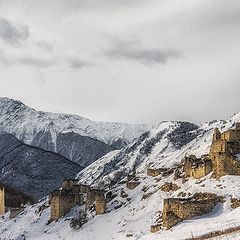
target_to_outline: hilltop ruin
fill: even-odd
[[[198,179],[203,177],[207,175],[213,171],[213,177],[218,179],[222,176],[227,175],[240,175],[240,162],[238,159],[238,154],[240,154],[240,123],[236,123],[236,128],[228,130],[222,133],[216,127],[214,130],[212,142],[209,154],[202,156],[200,159],[193,155],[187,156],[183,159],[184,167],[183,165],[183,170],[187,177],[192,177]]]
[[[218,204],[216,203],[220,202],[220,196],[219,198],[216,194],[208,193],[196,193],[190,198],[172,198],[164,199],[163,214],[162,213],[163,226],[167,229],[169,229],[176,224],[184,220],[185,220],[198,216],[208,213],[213,210],[213,208]]]
[[[63,184],[61,189],[53,191],[50,195],[51,213],[50,220],[57,220],[67,214],[73,207],[78,205],[81,206],[85,204],[85,209],[88,210],[95,202],[95,209],[96,215],[100,214],[104,214],[106,211],[106,204],[105,191],[97,189],[93,189],[88,185],[79,184],[76,179],[63,180]]]

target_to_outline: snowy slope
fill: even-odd
[[[150,129],[152,127],[145,125],[136,125],[117,123],[113,123],[95,122],[85,118],[76,115],[41,112],[28,107],[21,102],[7,98],[0,98],[0,131],[6,132],[12,134],[25,143],[42,148],[47,150],[56,152],[78,163],[84,167],[90,164],[113,149],[118,149],[128,144],[138,137],[144,132]],[[91,151],[86,151],[91,148]]]
[[[233,127],[234,122],[240,121],[240,113],[225,121],[214,121],[197,126],[193,124],[184,122],[162,122],[155,128],[142,136],[133,143],[124,149],[109,153],[78,174],[80,181],[100,185],[110,186],[108,183],[119,182],[111,187],[111,191],[118,195],[107,205],[108,213],[98,216],[88,212],[88,222],[79,230],[70,229],[70,219],[76,215],[77,207],[61,220],[47,224],[50,208],[45,209],[41,215],[36,211],[43,202],[26,209],[24,213],[15,220],[9,220],[7,214],[0,221],[0,239],[28,239],[32,240],[53,239],[61,239],[74,240],[78,239],[91,240],[120,240],[124,239],[137,240],[182,240],[214,231],[227,229],[233,227],[240,226],[240,208],[232,209],[230,205],[230,197],[240,198],[240,176],[225,176],[217,180],[210,178],[210,174],[200,180],[190,179],[183,183],[181,179],[173,180],[173,174],[165,176],[151,177],[146,175],[146,170],[149,164],[171,169],[177,165],[185,154],[195,154],[200,155],[208,152],[211,143],[213,128],[218,127],[223,131]],[[188,197],[197,192],[212,192],[225,197],[226,201],[217,205],[212,213],[179,223],[170,230],[163,230],[157,233],[150,233],[150,226],[155,224],[162,208],[164,198],[177,196],[182,192],[186,193]],[[134,164],[140,183],[134,190],[127,189],[123,180]],[[159,188],[166,182],[173,182],[181,188],[176,191],[164,192]],[[236,233],[229,236],[218,238],[220,239],[240,239],[240,233]],[[127,198],[122,195],[123,191],[127,194]]]
[[[108,204],[108,213],[104,215],[95,216],[88,214],[89,221],[79,230],[73,230],[70,226],[70,219],[76,215],[77,208],[58,221],[47,224],[50,214],[50,208],[45,209],[41,214],[38,209],[44,202],[29,207],[19,216],[15,219],[9,220],[7,212],[4,217],[0,221],[0,240],[18,239],[39,240],[54,240],[58,239],[65,240],[76,240],[80,239],[89,240],[124,240],[128,239],[133,240],[183,240],[206,233],[217,230],[223,230],[240,225],[240,221],[239,216],[240,212],[240,208],[231,209],[228,194],[240,197],[240,184],[239,177],[224,177],[220,182],[207,179],[201,183],[207,187],[201,187],[192,179],[181,187],[187,188],[188,192],[202,191],[210,191],[225,195],[227,200],[224,204],[217,205],[213,212],[209,214],[179,223],[170,230],[166,230],[156,233],[150,233],[150,228],[157,216],[158,212],[162,210],[163,199],[172,195],[158,190],[163,182],[156,182],[156,179],[150,177],[143,180],[141,184],[134,190],[129,190],[120,185],[115,191],[123,189],[129,195],[130,201],[119,197]],[[152,194],[148,199],[142,199],[144,193],[142,190],[143,186],[150,186],[147,191]],[[115,210],[113,207],[117,200],[123,205],[119,208]],[[239,232],[237,240],[240,236]]]
[[[81,166],[55,153],[46,151],[39,148],[24,144],[11,134],[3,133],[5,134],[0,134],[0,182],[4,183],[23,191],[33,197],[37,200],[47,195],[51,191],[61,186],[62,182],[66,178],[73,178],[82,168]]]
[[[183,157],[187,154],[193,154],[200,156],[209,152],[212,139],[213,128],[218,127],[222,132],[233,127],[235,122],[240,121],[240,112],[226,121],[225,120],[208,122],[197,126],[194,124],[186,122],[163,122],[149,132],[144,133],[141,137],[125,148],[119,151],[112,152],[104,156],[78,174],[80,182],[91,184],[100,182],[102,185],[102,182],[109,183],[121,174],[123,178],[135,165],[140,173],[146,171],[149,165],[164,168],[170,168],[180,163]]]
[[[22,102],[4,97],[5,98],[0,98],[0,119],[1,127],[11,132],[15,132],[20,139],[24,139],[26,143],[31,143],[32,140],[35,134],[41,130],[50,130],[54,142],[56,135],[60,132],[73,132],[99,140],[110,145],[114,145],[119,138],[126,143],[131,143],[134,139],[139,137],[143,133],[151,128],[151,126],[145,125],[134,125],[121,123],[101,122],[95,122],[83,117],[77,115],[58,113],[53,113],[37,111],[24,105]]]

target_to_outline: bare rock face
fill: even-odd
[[[56,152],[61,155],[77,163],[83,167],[85,167],[89,165],[109,152],[115,150],[114,148],[102,142],[95,139],[93,139],[87,136],[82,136],[78,134],[71,132],[67,133],[64,133],[58,134],[56,142]]]

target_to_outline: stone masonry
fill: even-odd
[[[213,167],[214,177],[219,178],[222,176],[227,175],[240,175],[240,162],[237,158],[236,155],[240,153],[240,123],[236,123],[236,128],[234,129],[229,130],[222,133],[221,134],[217,127],[214,131],[213,138],[209,154],[210,159],[212,160]]]
[[[219,198],[216,194],[208,193],[196,193],[193,197],[189,198],[174,198],[164,199],[163,214],[162,213],[163,226],[167,229],[169,229],[176,224],[184,220],[185,220],[211,212],[220,200],[220,196]]]
[[[74,206],[79,205],[81,206],[85,204],[85,209],[87,210],[95,203],[96,214],[101,214],[105,213],[106,209],[106,202],[105,195],[104,191],[97,189],[91,189],[90,185],[85,185],[79,184],[77,180],[73,179],[63,180],[63,184],[61,189],[53,191],[50,196],[51,210],[51,215],[50,220],[57,220],[67,214]]]
[[[211,172],[212,172],[212,161],[207,156],[203,156],[200,158],[195,157],[197,156],[191,155],[189,156],[187,156],[183,159],[184,163],[183,170],[185,173],[187,177],[192,177],[198,179],[199,179],[207,175]]]
[[[51,193],[51,215],[50,219],[53,220],[57,220],[67,214],[70,210],[72,208],[76,205],[75,199],[75,195],[70,192],[63,190],[56,190]]]
[[[87,192],[85,205],[85,209],[88,210],[95,202],[95,210],[97,215],[102,214],[104,214],[106,211],[106,203],[105,192],[103,190],[97,189],[91,189],[91,190]]]
[[[159,168],[149,167],[147,170],[147,175],[150,176],[155,177],[159,175],[167,170],[166,168]]]
[[[209,154],[202,156],[200,159],[193,155],[186,157],[183,160],[184,165],[183,170],[187,177],[193,177],[198,179],[203,177],[213,171],[213,175],[212,176],[218,179],[222,176],[227,175],[240,175],[240,161],[237,157],[237,154],[240,154],[240,123],[236,123],[236,128],[221,133],[218,128],[215,128],[214,131],[211,145]]]
[[[96,196],[95,197],[95,207],[96,215],[104,214],[106,211],[106,199],[104,193],[104,191],[100,191],[102,192],[97,192]]]
[[[4,187],[2,186],[0,186],[0,215],[3,215],[5,212],[5,196]]]

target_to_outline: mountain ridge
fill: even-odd
[[[95,122],[83,117],[77,115],[57,113],[50,113],[36,110],[29,107],[20,101],[11,99],[5,97],[0,99],[0,130],[14,135],[20,140],[30,145],[37,146],[43,149],[59,153],[73,161],[78,163],[84,167],[88,166],[93,162],[107,153],[115,149],[119,149],[128,144],[144,132],[150,128],[150,126],[144,125],[137,125],[114,123]],[[91,148],[92,155],[87,149]],[[74,149],[74,154],[72,153],[72,149]],[[65,138],[66,134],[69,138]],[[80,151],[80,146],[83,146]]]
[[[211,178],[211,173],[200,179],[175,177],[176,171],[181,164],[182,158],[190,154],[198,156],[208,153],[212,140],[213,129],[217,127],[223,132],[234,127],[236,122],[240,122],[240,112],[227,120],[212,121],[198,125],[188,122],[170,121],[161,123],[150,131],[146,132],[133,142],[123,149],[110,152],[78,173],[79,183],[91,184],[93,188],[104,188],[113,198],[108,201],[106,214],[96,216],[90,210],[86,212],[88,221],[78,231],[70,228],[70,219],[75,219],[78,215],[80,207],[75,207],[64,217],[47,225],[50,215],[50,208],[46,208],[39,215],[37,210],[47,205],[47,199],[28,208],[12,222],[8,218],[6,213],[4,219],[0,220],[0,232],[5,239],[16,239],[20,237],[32,240],[65,238],[71,240],[79,237],[103,240],[108,239],[130,239],[149,240],[189,239],[193,236],[199,236],[219,230],[240,226],[239,214],[240,208],[231,208],[231,198],[240,199],[240,177],[228,175],[218,179]],[[197,193],[212,193],[224,197],[225,201],[217,205],[212,212],[178,224],[170,230],[163,229],[155,233],[150,232],[151,226],[157,225],[163,210],[164,198],[178,198],[184,194],[186,199]],[[137,186],[133,189],[127,187],[128,176],[135,167],[136,175]],[[155,177],[147,174],[148,167],[165,169],[163,173]],[[164,190],[165,184],[176,186],[175,190]],[[6,230],[14,227],[17,231]],[[218,239],[236,239],[225,237]]]
[[[78,171],[82,169],[80,165],[56,153],[44,150],[38,147],[29,145],[21,142],[16,137],[11,134],[5,133],[0,133],[0,182],[10,185],[32,196],[37,200],[47,195],[51,191],[59,187],[65,178],[73,178]]]

